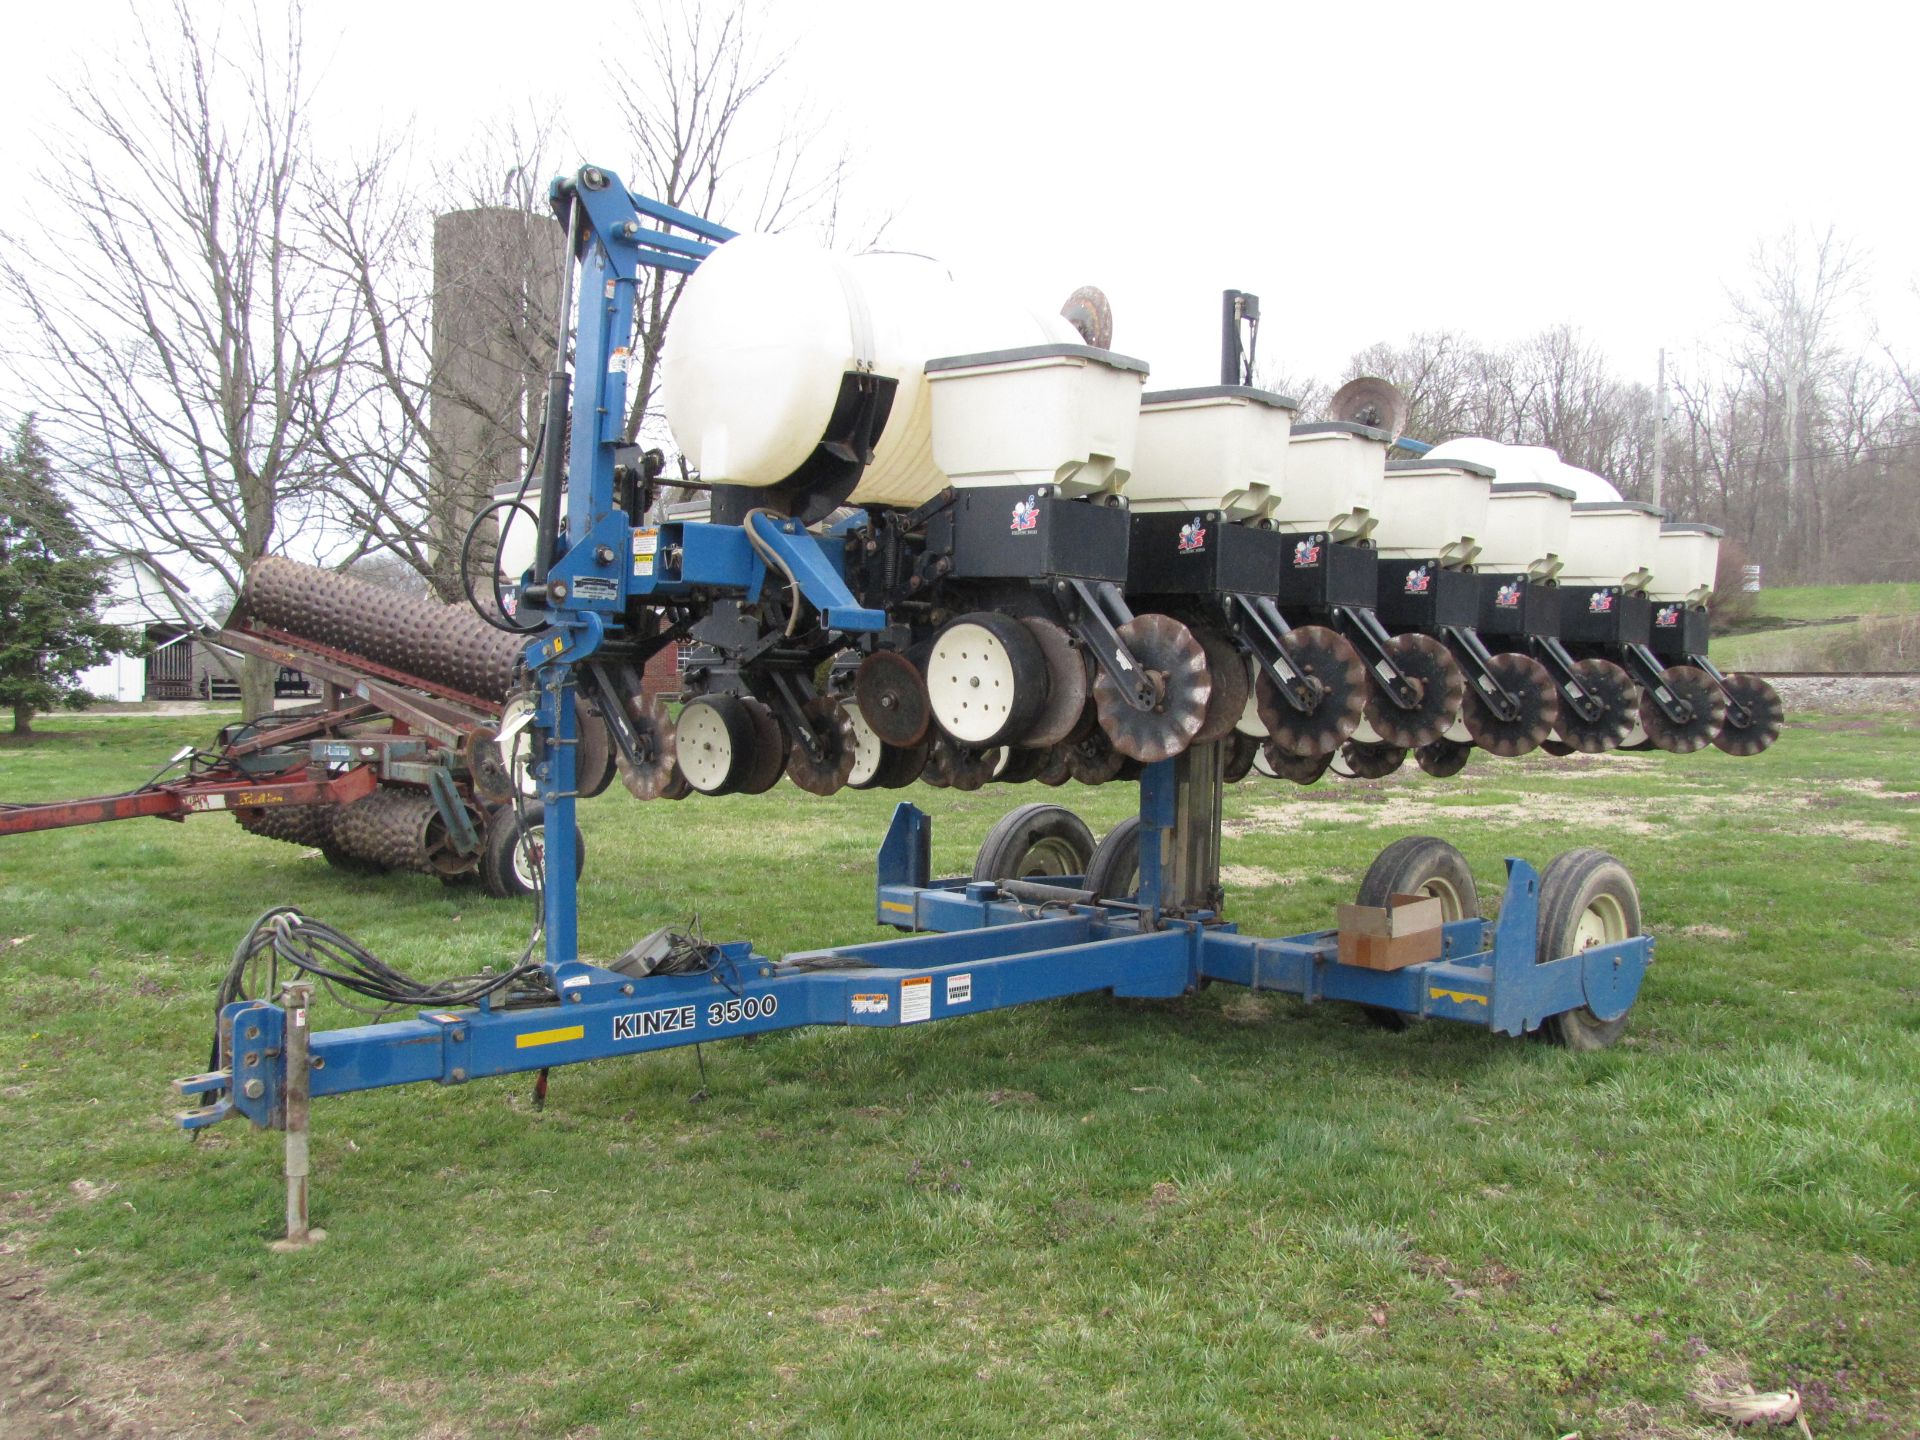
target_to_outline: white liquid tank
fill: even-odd
[[[841,255],[789,236],[742,235],[721,245],[688,280],[669,328],[662,363],[665,414],[677,443],[705,482],[758,487],[777,485],[802,465],[825,433],[846,372],[869,371],[899,382],[887,421],[851,502],[917,506],[948,483],[932,457],[932,401],[923,366],[928,359],[1047,344],[1083,343],[1066,319],[957,280],[935,260],[904,254]]]

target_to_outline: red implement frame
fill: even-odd
[[[118,795],[34,805],[0,806],[0,836],[144,817],[184,820],[187,814],[272,806],[352,803],[373,792],[379,781],[374,768],[360,765],[332,779],[315,779],[305,766],[268,777],[244,776],[216,770]]]

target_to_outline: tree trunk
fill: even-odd
[[[13,707],[14,720],[12,733],[17,736],[26,736],[32,734],[31,721],[34,711],[33,707],[23,702],[18,702]]]
[[[251,720],[270,713],[274,710],[275,684],[279,667],[274,662],[259,656],[246,656],[241,670],[240,687],[244,719]]]

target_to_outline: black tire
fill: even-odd
[[[1122,820],[1099,841],[1087,865],[1084,887],[1102,899],[1127,900],[1133,898],[1139,887],[1140,816],[1134,815]]]
[[[1041,802],[1019,806],[1001,819],[985,836],[974,864],[973,878],[977,881],[1056,877],[1086,874],[1095,849],[1094,838],[1085,822],[1066,807]]]
[[[608,723],[595,706],[582,701],[576,707],[576,726],[578,734],[575,765],[576,773],[575,790],[580,798],[596,798],[608,789],[617,772],[615,749]]]
[[[1551,860],[1541,873],[1537,959],[1541,963],[1577,954],[1591,946],[1634,937],[1641,933],[1641,913],[1637,887],[1625,866],[1609,853],[1590,847],[1567,851]],[[1625,1030],[1630,1011],[1603,1021],[1584,1005],[1545,1019],[1540,1032],[1548,1039],[1570,1050],[1595,1051],[1611,1046]]]
[[[482,887],[491,897],[506,899],[527,897],[535,892],[530,865],[522,847],[523,838],[530,837],[536,845],[544,842],[544,807],[537,803],[529,803],[517,811],[514,805],[501,806],[492,811],[482,843],[479,868]],[[583,873],[585,857],[584,839],[576,828],[576,873]]]
[[[1363,878],[1356,897],[1356,904],[1383,908],[1393,894],[1426,894],[1441,900],[1443,921],[1452,922],[1478,916],[1480,911],[1476,884],[1463,854],[1451,844],[1437,837],[1411,836],[1392,843],[1376,857]],[[1405,1030],[1414,1017],[1385,1007],[1361,1006],[1362,1013],[1372,1023],[1386,1030]]]

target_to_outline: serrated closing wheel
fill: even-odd
[[[1238,730],[1226,740],[1226,749],[1223,753],[1222,771],[1224,783],[1232,784],[1242,782],[1253,769],[1264,742],[1253,736]]]
[[[628,701],[629,720],[637,745],[637,762],[620,755],[617,765],[622,781],[635,797],[644,800],[676,798],[675,791],[684,794],[687,783],[676,765],[674,728],[663,704],[658,698],[648,702],[632,696]]]
[[[967,746],[992,747],[1022,739],[1046,705],[1048,694],[1048,668],[1039,643],[1019,620],[984,610],[950,620],[936,636],[926,666],[926,684],[934,719],[948,735]]]
[[[1414,753],[1416,761],[1423,772],[1435,778],[1447,778],[1459,773],[1466,765],[1471,755],[1473,745],[1443,738],[1417,749]]]
[[[1385,745],[1409,750],[1441,738],[1459,717],[1465,688],[1464,677],[1443,643],[1425,634],[1411,633],[1393,637],[1385,647],[1402,675],[1410,679],[1417,694],[1411,707],[1403,708],[1391,697],[1383,677],[1375,677],[1366,703],[1365,716]]]
[[[739,698],[724,694],[699,696],[684,706],[675,727],[675,752],[681,771],[693,789],[711,797],[734,792],[750,766],[755,730],[753,718]]]
[[[1510,758],[1531,752],[1554,733],[1560,710],[1559,694],[1546,667],[1531,657],[1513,652],[1493,655],[1488,671],[1517,703],[1519,715],[1509,721],[1498,716],[1477,685],[1467,686],[1462,719],[1474,744],[1494,755]]]
[[[1333,751],[1310,756],[1293,755],[1270,739],[1262,747],[1258,758],[1266,773],[1275,778],[1285,779],[1300,785],[1310,785],[1326,774],[1333,760]]]
[[[1301,759],[1333,754],[1363,720],[1368,691],[1365,664],[1348,640],[1327,626],[1305,626],[1292,630],[1282,641],[1289,662],[1312,682],[1318,698],[1307,713],[1294,708],[1263,669],[1255,688],[1256,706],[1267,735],[1282,750]]]
[[[887,745],[911,747],[925,739],[933,718],[925,681],[919,670],[908,657],[895,651],[880,650],[868,655],[861,663],[855,676],[854,697],[862,716],[874,734]]]
[[[1047,667],[1049,680],[1047,701],[1018,744],[1047,749],[1069,738],[1077,728],[1090,698],[1092,683],[1092,661],[1061,626],[1043,618],[1029,617],[1022,622],[1038,645]]]
[[[1673,753],[1692,753],[1712,743],[1724,724],[1726,712],[1726,699],[1719,687],[1706,672],[1689,665],[1675,665],[1666,670],[1662,678],[1667,689],[1690,707],[1691,715],[1686,721],[1677,723],[1668,717],[1652,691],[1642,689],[1638,718],[1648,738],[1657,748]]]
[[[851,722],[838,702],[824,697],[815,697],[803,706],[802,715],[820,743],[820,753],[817,757],[802,737],[795,737],[788,754],[787,773],[796,785],[810,793],[824,796],[835,793],[847,783],[855,758],[855,736]]]
[[[1203,744],[1223,740],[1233,733],[1251,698],[1253,685],[1248,659],[1227,638],[1208,628],[1196,628],[1193,633],[1202,646],[1212,687],[1203,722],[1192,743]]]
[[[1139,615],[1117,629],[1129,652],[1154,681],[1158,699],[1152,709],[1135,709],[1104,669],[1094,684],[1094,696],[1101,728],[1121,755],[1149,764],[1178,755],[1189,747],[1205,720],[1212,689],[1205,651],[1188,628],[1168,615]]]
[[[748,761],[739,783],[739,793],[757,795],[771,789],[786,771],[788,741],[777,719],[769,707],[753,697],[742,697],[741,702],[753,723],[753,733]]]
[[[1387,744],[1370,744],[1349,740],[1342,747],[1341,758],[1351,777],[1358,779],[1379,779],[1396,772],[1405,762],[1408,752],[1406,748]]]
[[[1784,720],[1783,705],[1778,694],[1770,684],[1757,676],[1734,672],[1725,676],[1725,688],[1731,698],[1725,722],[1712,743],[1724,752],[1736,756],[1750,756],[1765,750],[1779,737]],[[1734,702],[1746,710],[1745,723],[1735,723]]]
[[[1085,784],[1096,785],[1115,779],[1121,769],[1125,758],[1112,744],[1103,730],[1096,729],[1067,748],[1067,762],[1071,777]]]
[[[1567,749],[1564,753],[1599,753],[1617,748],[1627,740],[1637,723],[1640,693],[1628,672],[1615,662],[1597,658],[1577,661],[1571,669],[1583,692],[1599,704],[1600,714],[1591,720],[1582,716],[1571,698],[1562,694],[1556,730],[1560,741]]]

